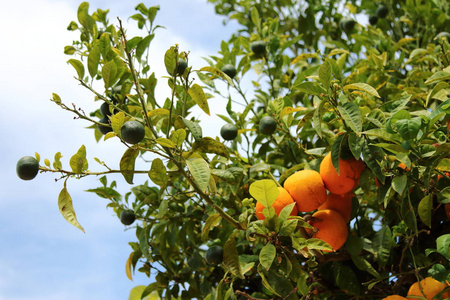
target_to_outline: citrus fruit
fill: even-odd
[[[208,249],[205,254],[205,258],[206,262],[210,265],[216,265],[222,263],[223,259],[223,249],[222,247],[218,245],[214,245],[209,248]]]
[[[345,243],[347,239],[348,234],[348,230],[346,222],[340,213],[334,210],[328,209],[320,210],[314,213],[308,221],[308,223],[316,229],[307,229],[307,231],[311,236],[313,238],[317,238],[322,240],[326,242],[331,246],[334,251],[336,251],[342,247]]]
[[[438,41],[439,41],[444,38],[446,38],[449,43],[450,41],[450,33],[448,32],[440,32],[440,33],[436,35],[435,39]]]
[[[237,127],[233,124],[226,124],[221,128],[220,133],[221,135],[224,140],[233,140],[237,137],[238,131]]]
[[[120,215],[120,220],[122,224],[126,225],[130,225],[134,222],[136,218],[134,212],[131,210],[123,210]]]
[[[237,72],[235,67],[234,66],[230,64],[227,64],[222,67],[221,71],[226,74],[232,79],[236,76]]]
[[[339,157],[339,175],[337,172],[332,163],[331,157],[331,153],[328,153],[322,161],[320,165],[320,174],[327,190],[334,194],[344,194],[352,191],[357,184],[360,176],[365,167],[364,163],[360,160],[357,160],[353,158],[344,160]]]
[[[141,142],[145,135],[145,129],[144,125],[137,121],[127,121],[122,125],[121,130],[121,136],[124,141],[130,144],[136,144],[140,142]]]
[[[316,209],[322,204],[326,201],[327,196],[326,191],[324,184],[320,175],[317,171],[311,170],[302,170],[293,174],[286,179],[284,183],[284,187],[294,200],[296,203],[298,211],[303,212],[307,212],[312,211]]]
[[[265,117],[261,118],[259,125],[259,130],[262,134],[269,135],[270,135],[275,132],[275,131],[277,127],[277,123],[275,119],[273,117],[269,116],[263,116]]]
[[[278,217],[280,213],[283,208],[290,204],[294,203],[294,201],[290,194],[282,187],[278,187],[279,191],[279,194],[274,202],[271,206],[275,209],[275,213],[276,213]],[[262,212],[264,208],[264,206],[259,202],[257,202],[256,207],[256,215],[259,220],[263,220],[266,218],[265,217]],[[290,215],[293,216],[297,215],[298,211],[297,207],[295,205],[292,210]]]
[[[397,295],[391,295],[389,296],[388,296],[382,299],[383,300],[406,300],[407,298]]]
[[[407,299],[417,299],[409,296],[419,296],[424,297],[429,300],[433,299],[433,297],[442,291],[447,285],[440,282],[431,277],[427,277],[422,280],[411,285],[408,291],[407,295]],[[446,298],[450,297],[450,292],[447,292],[442,295],[442,299],[446,299]]]
[[[318,207],[318,210],[331,209],[335,210],[341,214],[347,222],[349,222],[351,217],[352,205],[352,199],[354,195],[354,194],[350,192],[342,195],[332,194],[328,194],[326,200],[322,205]]]
[[[183,74],[186,69],[188,65],[186,60],[183,58],[179,58],[177,63],[176,70],[176,74],[179,76],[183,75]]]
[[[389,8],[385,5],[383,4],[379,6],[378,7],[376,11],[377,16],[380,18],[386,18],[389,12]]]
[[[106,116],[103,117],[103,118],[99,120],[99,123],[105,124],[103,125],[97,125],[98,130],[103,134],[107,134],[107,133],[112,131],[112,127],[110,125],[110,121],[108,117]]]
[[[339,25],[342,30],[346,32],[349,32],[353,30],[356,24],[356,21],[351,18],[344,18],[340,20]]]
[[[378,22],[378,16],[376,15],[373,15],[369,16],[368,20],[370,25],[375,26]]]
[[[35,158],[31,156],[27,156],[20,158],[16,166],[16,172],[19,178],[23,180],[31,180],[35,178],[38,173],[39,169],[39,163],[36,158]]]
[[[263,56],[266,52],[266,47],[267,43],[264,41],[254,41],[250,43],[250,48],[253,53],[258,57],[259,57]]]

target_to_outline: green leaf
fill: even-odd
[[[387,226],[383,226],[375,235],[374,239],[373,240],[373,248],[376,258],[377,262],[383,267],[387,265],[386,264],[389,258],[392,245],[392,234],[390,228]]]
[[[214,227],[215,227],[219,225],[222,219],[221,215],[217,213],[215,214],[209,215],[206,221],[205,220],[205,225],[203,226],[202,233],[202,241],[207,241],[209,232],[213,226]]]
[[[98,43],[95,43],[88,56],[88,70],[91,77],[94,78],[97,74],[98,69],[98,65],[100,61],[100,55],[101,55]]]
[[[284,207],[280,212],[278,217],[279,217],[280,222],[283,222],[287,220],[291,213],[293,209],[296,204],[295,202],[292,203]]]
[[[272,263],[276,256],[276,248],[273,244],[269,243],[264,246],[263,247],[260,252],[259,257],[260,264],[267,270],[269,270],[272,264]]]
[[[348,145],[353,155],[356,159],[359,159],[362,153],[362,149],[364,144],[364,139],[363,139],[354,132],[350,132],[348,136]]]
[[[70,165],[72,169],[73,173],[80,174],[88,169],[88,163],[86,157],[86,149],[84,145],[82,145],[76,154],[71,157],[70,160]]]
[[[322,94],[328,92],[316,82],[314,82],[306,81],[294,86],[293,88],[298,90],[307,94],[319,96]]]
[[[298,220],[296,219],[290,219],[284,221],[280,229],[280,234],[284,236],[289,236],[293,234],[296,229],[298,224]],[[281,212],[280,215],[281,217]],[[294,204],[295,206],[295,203]]]
[[[59,170],[62,169],[62,164],[60,160],[62,157],[61,153],[59,152],[57,152],[54,157],[53,167],[55,170]]]
[[[380,182],[384,184],[385,180],[385,176],[382,170],[380,165],[377,161],[377,159],[380,159],[380,154],[384,152],[379,147],[371,145],[370,146],[366,140],[362,151],[363,160],[369,168],[380,181]]]
[[[333,263],[332,270],[333,276],[335,280],[337,286],[342,290],[348,291],[346,293],[352,294],[359,295],[361,291],[361,285],[357,277],[352,268],[339,262],[335,262],[337,263]]]
[[[418,213],[419,217],[423,223],[427,226],[431,228],[431,222],[433,206],[433,200],[431,195],[427,195],[419,202],[418,209]]]
[[[338,135],[334,142],[334,143],[331,150],[331,157],[332,163],[337,173],[339,174],[339,160],[341,157],[341,151],[345,146],[346,137],[347,133],[343,133],[345,134]]]
[[[325,60],[319,69],[319,78],[324,87],[328,90],[330,87],[332,76],[332,69],[330,64],[328,60]]]
[[[346,91],[353,90],[357,90],[365,92],[370,95],[380,98],[380,96],[376,90],[371,86],[369,84],[363,83],[355,83],[353,84],[349,84],[343,87],[344,90]]]
[[[148,173],[149,178],[156,184],[161,187],[165,187],[167,185],[168,179],[167,172],[166,168],[161,159],[157,158],[152,161],[152,163],[151,167]]]
[[[324,105],[328,102],[320,100],[317,96],[314,96],[314,101],[320,101],[317,107],[314,111],[313,117],[313,121],[314,129],[319,137],[322,138],[322,118]]]
[[[193,136],[195,140],[201,140],[202,138],[202,130],[200,126],[197,122],[191,121],[184,118],[182,118],[182,119],[186,126],[189,130]]]
[[[441,190],[441,191],[438,195],[438,199],[437,199],[439,203],[450,203],[450,186],[448,186]]]
[[[413,207],[410,201],[409,194],[407,194],[407,197],[403,198],[401,205],[401,216],[403,220],[409,229],[410,229],[414,232],[417,232],[417,224],[415,212]]]
[[[121,128],[124,123],[125,119],[125,116],[123,112],[120,112],[111,116],[111,126],[113,130],[113,132],[117,134],[119,136],[121,136]]]
[[[198,156],[195,157],[191,157],[185,160],[189,170],[194,178],[195,182],[202,191],[206,191],[207,188],[209,184],[210,178],[210,169],[208,164],[202,157]]]
[[[149,34],[151,35],[148,35],[138,43],[136,50],[136,54],[135,55],[138,61],[141,61],[141,58],[143,54],[148,48],[150,44],[154,37],[154,34]]]
[[[222,143],[210,137],[205,137],[195,141],[192,148],[192,152],[213,153],[220,155],[224,157],[229,158],[229,151],[227,147]]]
[[[125,152],[121,159],[120,164],[120,169],[122,172],[123,177],[124,177],[127,183],[132,184],[133,184],[134,171],[135,165],[135,161],[137,157],[139,154],[139,150],[137,149],[132,148],[128,148]]]
[[[398,194],[402,195],[406,189],[408,180],[406,175],[401,175],[403,176],[398,176],[393,179],[392,182],[392,187]]]
[[[230,86],[234,86],[232,79],[226,74],[219,69],[218,69],[214,67],[206,66],[199,69],[199,71],[212,73],[213,74],[226,80]]]
[[[441,236],[436,239],[437,251],[441,254],[448,259],[450,259],[450,234],[446,234]]]
[[[186,138],[186,132],[184,129],[180,128],[173,132],[172,133],[170,138],[171,140],[178,148],[181,147]]]
[[[172,148],[176,148],[176,146],[170,139],[164,138],[159,138],[155,140],[158,144],[164,147]]]
[[[351,257],[353,262],[357,268],[363,271],[366,271],[376,278],[378,278],[381,276],[380,275],[370,263],[360,255],[352,255]]]
[[[362,121],[361,112],[358,105],[356,103],[352,102],[348,102],[341,106],[341,104],[337,107],[346,125],[355,132],[359,134],[362,130]]]
[[[189,94],[195,102],[206,114],[210,115],[210,113],[206,95],[203,90],[201,86],[197,84],[193,84],[189,89],[188,92]]]
[[[84,65],[78,60],[74,59],[70,59],[69,61],[68,59],[68,63],[72,65],[75,69],[77,73],[78,77],[78,79],[82,80],[84,76],[85,72]]]
[[[223,253],[223,263],[228,270],[229,270],[231,274],[239,278],[244,279],[244,277],[241,272],[240,262],[239,261],[239,257],[237,249],[235,235],[236,237],[237,232],[234,232],[228,239],[225,243],[223,249],[224,249]]]
[[[111,60],[103,65],[102,70],[102,76],[104,83],[105,90],[111,87],[115,83],[118,72],[118,69],[114,60]]]
[[[61,191],[58,197],[58,205],[60,213],[61,213],[65,220],[82,231],[85,232],[83,227],[78,223],[75,212],[73,206],[71,197],[67,190],[65,184],[64,187]]]
[[[264,180],[260,180],[255,182],[250,185],[249,191],[253,198],[254,198],[259,202],[266,208],[271,206],[274,202],[278,196],[279,190],[276,184],[273,180],[266,179]]]
[[[261,25],[261,21],[257,7],[253,6],[251,10],[251,14],[250,15],[252,23],[260,29]]]
[[[425,84],[429,84],[434,83],[440,81],[444,81],[450,79],[450,72],[444,71],[439,71],[435,73],[429,78],[425,81]]]
[[[174,75],[175,69],[176,69],[178,52],[176,48],[172,46],[166,51],[164,58],[164,61],[167,72],[171,75]]]
[[[404,139],[407,140],[416,138],[419,132],[420,128],[422,124],[422,119],[419,117],[416,118],[399,120],[395,123],[395,126],[399,135]]]

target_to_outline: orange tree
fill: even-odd
[[[383,1],[258,1],[254,0],[238,1],[210,0],[217,12],[240,24],[240,29],[220,46],[220,51],[206,59],[205,66],[191,66],[188,53],[175,44],[162,57],[168,74],[163,78],[172,92],[164,98],[155,97],[155,86],[159,83],[148,62],[149,47],[156,32],[155,18],[159,8],[139,4],[131,17],[144,32],[143,36],[127,36],[121,22],[110,23],[105,9],[89,13],[89,3],[79,5],[77,20],[70,23],[67,29],[80,32],[79,39],[65,48],[79,84],[91,91],[100,108],[89,114],[75,106],[69,106],[55,93],[52,102],[92,124],[91,128],[99,143],[111,138],[123,141],[124,154],[115,170],[98,159],[99,171],[89,171],[84,145],[71,158],[66,168],[61,161],[61,153],[56,153],[53,162],[46,158],[38,167],[41,172],[60,174],[64,182],[58,201],[61,213],[70,223],[83,230],[76,218],[68,188],[69,180],[101,175],[99,188],[88,190],[107,200],[124,224],[135,229],[136,239],[130,243],[131,253],[126,263],[128,278],[138,271],[149,275],[149,286],[134,289],[130,298],[237,299],[379,299],[396,294],[404,297],[413,283],[430,276],[442,283],[449,279],[450,237],[445,207],[450,201],[449,154],[450,78],[449,5],[446,1],[392,0]],[[340,226],[333,226],[333,218],[324,220],[326,215],[337,216],[335,211],[314,212],[329,193],[319,179],[292,175],[305,170],[320,172],[320,164],[328,152],[338,175],[340,160],[360,160],[353,187],[350,219],[338,217]],[[208,100],[212,97],[225,98],[227,114],[218,115],[228,126],[211,138],[202,134],[203,123],[190,113],[195,106],[210,115]],[[277,211],[272,207],[286,178],[303,178],[288,185],[307,188],[314,181],[318,191],[291,195],[296,201]],[[18,174],[26,180],[36,176],[37,162],[29,157],[17,165]],[[121,173],[132,190],[123,196],[107,178],[110,173]],[[333,248],[321,236],[337,237],[332,231],[338,227],[344,241]],[[264,207],[262,221],[254,215],[257,201]],[[301,210],[303,201],[316,204],[311,212]],[[291,215],[295,205],[299,213]]]

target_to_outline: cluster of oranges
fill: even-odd
[[[407,298],[397,295],[392,295],[384,298],[381,300],[400,300],[415,299],[419,299],[419,297],[423,297],[424,299],[431,300],[445,289],[450,284],[444,284],[436,280],[431,277],[426,277],[426,278],[418,282],[413,283],[410,287],[407,294]],[[441,299],[445,299],[450,298],[450,291],[446,291],[441,295]]]
[[[302,170],[295,173],[287,178],[284,183],[284,187],[279,187],[280,193],[272,206],[277,214],[286,206],[294,202],[296,203],[290,215],[296,215],[300,212],[311,212],[317,210],[307,222],[316,229],[307,231],[311,237],[321,239],[329,244],[332,248],[335,251],[342,247],[346,240],[348,235],[348,231],[347,224],[350,220],[353,191],[359,184],[359,177],[365,168],[365,164],[360,160],[352,159],[339,159],[339,174],[336,170],[332,163],[330,152],[322,161],[320,167],[320,172],[312,170]],[[256,216],[261,220],[265,218],[262,212],[264,206],[258,202],[256,206]]]

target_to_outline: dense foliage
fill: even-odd
[[[168,75],[158,81],[148,61],[149,47],[158,31],[154,21],[159,8],[139,4],[132,18],[146,35],[133,37],[125,34],[120,19],[116,25],[109,22],[106,9],[89,13],[88,2],[79,6],[76,22],[72,21],[67,29],[80,32],[79,39],[65,48],[80,84],[91,91],[100,108],[88,115],[76,107],[69,107],[54,93],[53,102],[90,123],[99,143],[111,138],[122,140],[125,150],[117,171],[96,159],[103,171],[89,171],[84,145],[70,160],[70,168],[64,168],[57,152],[53,163],[46,159],[40,171],[60,173],[65,180],[58,201],[61,212],[68,221],[83,230],[75,216],[67,186],[67,179],[102,174],[101,186],[90,191],[107,200],[124,224],[135,227],[136,240],[130,242],[131,254],[126,264],[128,278],[136,271],[149,275],[149,286],[133,289],[131,298],[232,299],[379,299],[394,294],[405,295],[412,284],[429,275],[440,281],[450,280],[450,223],[445,208],[450,199],[450,152],[448,120],[450,116],[450,55],[449,34],[437,34],[450,28],[450,5],[447,1],[388,0],[383,3],[371,1],[210,0],[218,13],[240,23],[240,30],[220,45],[220,51],[206,59],[205,66],[190,66],[188,52],[176,44],[162,56]],[[257,201],[267,208],[278,195],[277,187],[298,170],[319,170],[321,161],[329,151],[335,168],[339,170],[339,159],[361,159],[365,166],[353,195],[347,243],[335,252],[320,238],[311,238],[310,211],[291,216],[292,205],[277,215],[273,209],[264,209],[262,221],[254,215]],[[209,115],[208,100],[212,97],[225,97],[227,114],[216,118],[233,125],[212,137],[203,136],[201,123],[190,112],[197,106]],[[122,196],[107,178],[108,173],[121,173],[132,191]],[[165,99],[155,97],[155,85],[167,83],[172,91]],[[136,160],[147,161],[148,169],[135,170]]]

